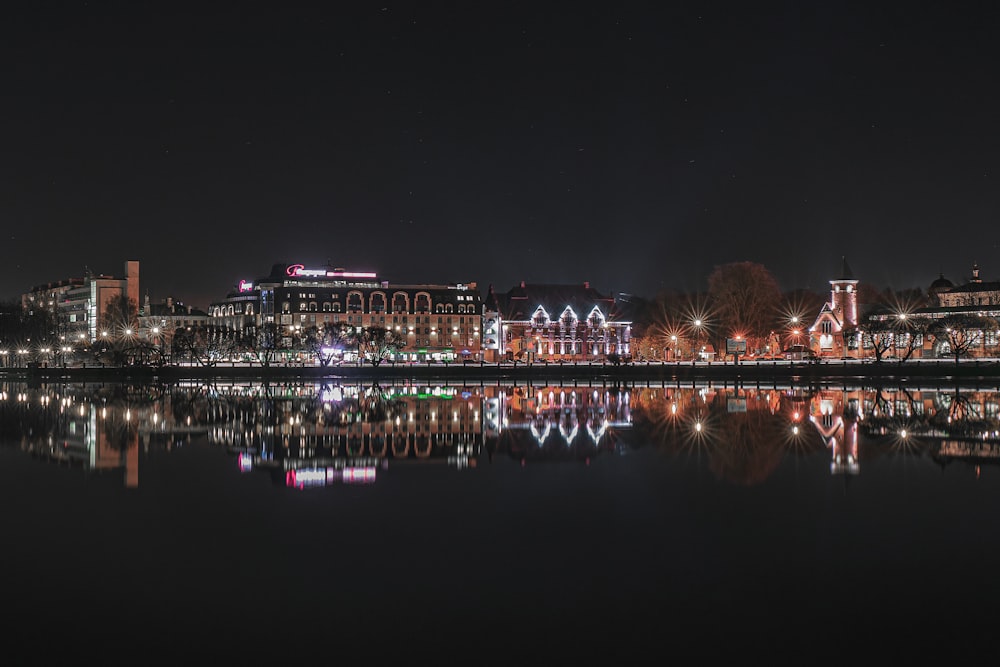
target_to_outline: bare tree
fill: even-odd
[[[265,322],[259,327],[252,327],[247,329],[235,339],[235,348],[238,352],[251,358],[256,362],[265,367],[270,366],[275,360],[280,343],[279,329],[277,324],[273,322]]]
[[[896,323],[888,319],[871,319],[861,330],[862,349],[872,349],[875,363],[880,363],[885,355],[893,348],[896,332]]]
[[[911,358],[915,351],[922,346],[924,337],[926,336],[931,324],[931,319],[921,316],[908,315],[904,317],[896,317],[896,334],[895,341],[896,353],[901,363]]]
[[[961,357],[969,354],[972,349],[978,346],[985,346],[985,335],[989,332],[995,334],[1000,326],[994,318],[975,314],[957,314],[934,320],[929,326],[928,331],[935,339],[949,348],[949,352],[958,364]]]
[[[353,330],[349,335],[351,341],[356,345],[359,361],[367,360],[374,366],[378,366],[398,350],[404,340],[392,331],[383,327],[374,327],[360,327]]]
[[[172,338],[172,355],[174,359],[186,358],[190,361],[196,363],[200,366],[211,366],[215,364],[210,353],[211,346],[208,331],[203,327],[182,327],[177,329]]]
[[[748,349],[760,348],[773,329],[782,294],[776,279],[763,265],[751,262],[737,262],[716,267],[708,279],[708,293],[718,320],[715,330],[718,344],[729,337],[740,336],[747,340]]]

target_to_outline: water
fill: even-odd
[[[938,650],[970,658],[991,644],[997,583],[998,393],[971,387],[877,390],[861,387],[622,387],[474,386],[262,384],[250,383],[4,385],[0,391],[0,486],[3,504],[4,636],[8,653],[49,663],[58,656],[100,655],[103,662],[281,660],[357,658],[381,662],[404,657],[467,662],[718,659],[821,660],[843,656],[925,657]]]

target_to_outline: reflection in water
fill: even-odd
[[[172,385],[86,384],[0,384],[0,440],[40,459],[94,471],[123,471],[126,487],[138,486],[140,453],[178,448],[197,438],[226,447],[242,471],[267,473],[277,485],[299,488],[344,484],[370,484],[387,468],[434,464],[465,470],[503,458],[527,465],[539,462],[578,462],[589,465],[595,457],[622,454],[637,447],[655,447],[674,457],[692,457],[720,479],[748,485],[764,482],[787,457],[826,457],[833,475],[858,475],[864,461],[881,456],[929,456],[941,465],[962,460],[975,467],[1000,460],[999,392],[953,386],[924,389],[895,388],[695,386],[428,386],[412,383],[346,385],[317,382],[269,384],[192,382]]]

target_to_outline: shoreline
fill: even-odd
[[[372,365],[323,367],[315,366],[234,366],[95,367],[0,368],[0,380],[41,381],[171,381],[209,379],[347,379],[375,381],[385,379],[427,379],[451,381],[485,380],[618,381],[645,381],[670,382],[717,379],[738,380],[782,380],[807,381],[811,379],[892,380],[922,379],[953,380],[1000,379],[1000,360],[964,360],[959,363],[944,359],[931,361],[835,362],[745,362],[737,364],[718,362],[641,362],[622,365],[537,363],[531,364],[490,364],[475,362],[444,364]]]

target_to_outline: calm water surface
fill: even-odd
[[[458,662],[706,661],[734,658],[824,662],[835,657],[982,656],[991,644],[997,619],[999,393],[977,387],[882,389],[834,386],[435,386],[398,382],[388,386],[321,384],[197,383],[162,386],[7,383],[0,390],[0,491],[3,503],[4,636],[8,653],[47,663],[58,655],[100,654],[106,663],[207,661],[430,658]]]

